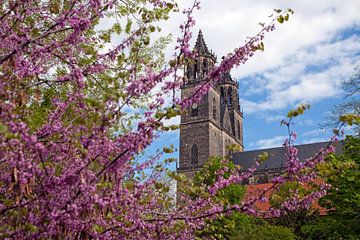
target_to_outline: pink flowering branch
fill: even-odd
[[[210,82],[218,80],[222,74],[243,63],[253,55],[257,43],[263,39],[263,33],[274,30],[272,23],[244,45],[237,49],[212,70],[203,87],[199,88],[192,96],[182,101],[175,98],[174,94],[184,83],[184,78],[178,75],[178,70],[182,68],[186,61],[196,56],[190,48],[191,30],[195,23],[192,14],[200,6],[197,0],[185,12],[186,20],[180,28],[181,36],[177,41],[175,60],[158,70],[149,66],[158,59],[146,61],[138,58],[140,50],[133,47],[148,48],[140,43],[151,28],[150,24],[165,19],[173,5],[173,1],[149,1],[138,3],[131,1],[35,1],[11,1],[2,4],[0,30],[0,98],[2,102],[0,109],[0,216],[1,228],[7,238],[101,238],[105,239],[130,237],[140,239],[192,239],[196,230],[204,226],[206,219],[234,210],[251,213],[252,199],[241,206],[224,206],[210,197],[231,183],[237,183],[249,177],[255,170],[225,179],[220,177],[214,186],[207,189],[211,194],[206,198],[184,198],[185,207],[175,207],[168,193],[170,189],[161,182],[166,170],[155,170],[146,177],[141,176],[161,158],[159,153],[139,164],[134,164],[137,157],[147,149],[162,130],[164,120],[180,114],[180,110],[199,100],[208,90]],[[104,19],[108,13],[122,17],[141,19],[137,29],[133,30],[129,27],[124,33],[116,25],[104,32],[121,39],[120,43],[107,50],[101,48],[109,42],[94,29],[100,19]],[[141,119],[130,122],[131,126],[121,129],[121,121],[126,119],[125,106],[140,110]],[[163,94],[173,93],[172,106],[165,106]],[[183,219],[186,223],[179,232],[167,231],[176,228]],[[110,34],[117,29],[119,35]],[[151,100],[143,101],[147,96]],[[160,90],[155,88],[161,84]]]

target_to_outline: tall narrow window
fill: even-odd
[[[241,132],[240,121],[237,122],[238,128],[238,137],[240,140]]]
[[[195,60],[194,68],[193,71],[194,75],[192,76],[194,76],[194,80],[198,79],[197,78],[198,68],[198,60]]]
[[[187,71],[186,75],[188,79],[189,82],[191,78],[192,69],[192,66],[193,65],[189,64],[187,66]]]
[[[197,144],[194,144],[191,149],[191,165],[194,165],[198,163],[198,149],[196,145]]]
[[[225,103],[224,102],[224,101],[225,95],[224,97],[225,94],[224,89],[225,88],[221,87],[221,104]]]
[[[227,95],[228,99],[228,105],[232,105],[232,90],[231,86],[228,90],[228,97]]]
[[[203,62],[203,70],[204,76],[206,76],[208,72],[208,63],[207,59],[204,59]]]
[[[217,117],[216,104],[216,100],[217,99],[213,98],[213,104],[212,102],[213,108],[213,118],[215,121]]]

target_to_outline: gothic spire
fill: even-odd
[[[201,30],[199,30],[199,31],[196,42],[195,47],[195,48],[198,52],[199,54],[204,55],[210,55],[210,56],[212,55],[208,49],[206,44]]]

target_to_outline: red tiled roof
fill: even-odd
[[[274,183],[264,183],[262,184],[257,184],[247,185],[246,187],[247,193],[246,191],[245,199],[249,199],[251,197],[258,197],[262,194],[264,190],[272,188],[273,184]],[[259,200],[255,202],[254,207],[259,211],[268,211],[270,208],[270,203],[269,199],[273,191],[277,189],[273,188],[265,193],[264,196],[268,199],[264,202],[259,201]],[[315,210],[319,210],[319,214],[321,215],[325,215],[327,214],[327,210],[326,209],[321,207],[317,201],[313,201],[312,208],[315,212]],[[321,182],[319,181],[315,181],[319,183]]]

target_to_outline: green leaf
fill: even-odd
[[[173,153],[174,151],[174,147],[171,143],[170,147],[163,147],[163,152],[168,153]]]
[[[149,45],[150,43],[150,37],[148,36],[144,39],[143,40],[144,45]]]
[[[156,28],[154,26],[150,26],[149,30],[150,28],[150,32],[155,32]]]
[[[117,24],[114,24],[113,28],[116,33],[119,34],[120,34],[122,30],[120,24],[116,23]]]
[[[289,14],[286,14],[284,18],[286,22],[287,21],[289,20]]]
[[[258,155],[258,157],[259,161],[262,162],[266,161],[269,157],[269,153],[268,152],[264,152]]]
[[[277,19],[278,22],[282,24],[284,22],[284,18],[281,14]]]
[[[7,130],[7,126],[6,126],[0,122],[0,134],[3,134],[7,133],[8,129]]]
[[[132,21],[129,19],[126,25],[125,31],[128,35],[130,33],[132,24]]]
[[[102,226],[95,224],[93,226],[93,231],[98,233],[102,233],[104,230],[104,228]]]
[[[37,227],[31,224],[27,223],[26,222],[25,226],[24,226],[26,231],[29,231],[33,233],[37,231]]]

